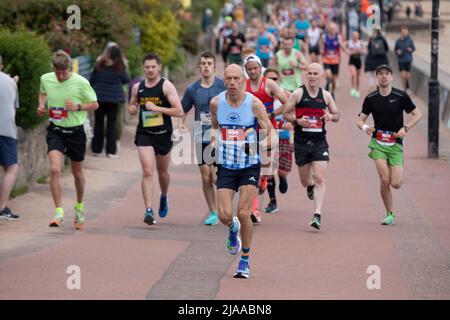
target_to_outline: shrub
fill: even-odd
[[[20,79],[18,85],[20,107],[16,116],[17,125],[25,129],[31,129],[46,120],[45,117],[38,117],[36,111],[38,104],[38,99],[40,80],[41,75],[51,71],[51,54],[50,49],[45,41],[33,32],[26,31],[12,32],[4,30],[0,30],[0,52],[3,57],[3,63],[5,66],[5,72],[12,76],[19,75]]]

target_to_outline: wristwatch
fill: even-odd
[[[408,132],[409,128],[406,126],[402,127],[404,128],[405,132]]]
[[[78,111],[82,111],[82,106],[83,105],[79,104],[76,106],[78,107]]]

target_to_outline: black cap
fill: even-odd
[[[376,70],[376,74],[378,74],[380,70],[385,69],[390,71],[392,75],[393,72],[392,67],[387,64],[383,64],[379,66],[378,66]]]

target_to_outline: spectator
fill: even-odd
[[[415,4],[415,16],[421,18],[423,15],[423,9],[421,3],[418,1],[416,1]]]
[[[104,138],[104,122],[105,114],[107,119],[106,138],[106,153],[108,157],[117,158],[116,125],[119,106],[121,103],[125,102],[125,98],[122,86],[130,81],[126,69],[126,62],[122,51],[118,45],[114,43],[110,43],[107,47],[102,55],[98,59],[95,67],[90,79],[91,84],[95,91],[99,102],[99,107],[95,112],[95,118],[94,135],[91,146],[93,154],[97,156],[102,153]]]
[[[409,5],[407,5],[406,10],[405,12],[408,19],[410,18],[411,13],[411,9]]]
[[[8,75],[2,72],[3,66],[2,61],[2,57],[0,54],[0,117],[1,121],[0,128],[0,166],[4,167],[5,173],[0,185],[0,220],[16,220],[20,217],[14,213],[5,205],[14,186],[18,171],[17,128],[16,129],[15,118],[16,110],[19,106],[18,89],[16,83],[18,76],[14,77],[14,80]]]
[[[395,47],[395,52],[397,56],[398,60],[399,70],[401,74],[402,81],[403,87],[405,91],[409,89],[409,84],[410,72],[413,58],[412,54],[415,50],[415,46],[413,41],[409,34],[407,26],[401,26],[401,34],[400,38],[396,40]]]
[[[213,13],[211,9],[209,8],[207,8],[202,18],[201,27],[202,25],[202,30],[205,34],[207,32],[209,27],[212,23],[212,17]]]

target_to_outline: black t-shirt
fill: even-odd
[[[386,96],[382,96],[377,90],[369,94],[364,100],[361,113],[368,115],[372,114],[374,121],[375,129],[384,131],[397,132],[404,126],[403,117],[403,111],[410,114],[416,107],[407,93],[396,88],[393,88],[390,94]],[[395,142],[402,144],[402,139],[398,138]],[[375,131],[372,136],[376,138],[376,131]]]
[[[246,41],[245,36],[241,33],[239,32],[237,35],[233,34],[230,35],[226,38],[229,39],[231,41],[228,46],[228,52],[232,54],[241,54],[243,46],[243,45]],[[241,40],[241,44],[240,45],[236,43],[237,38]]]

